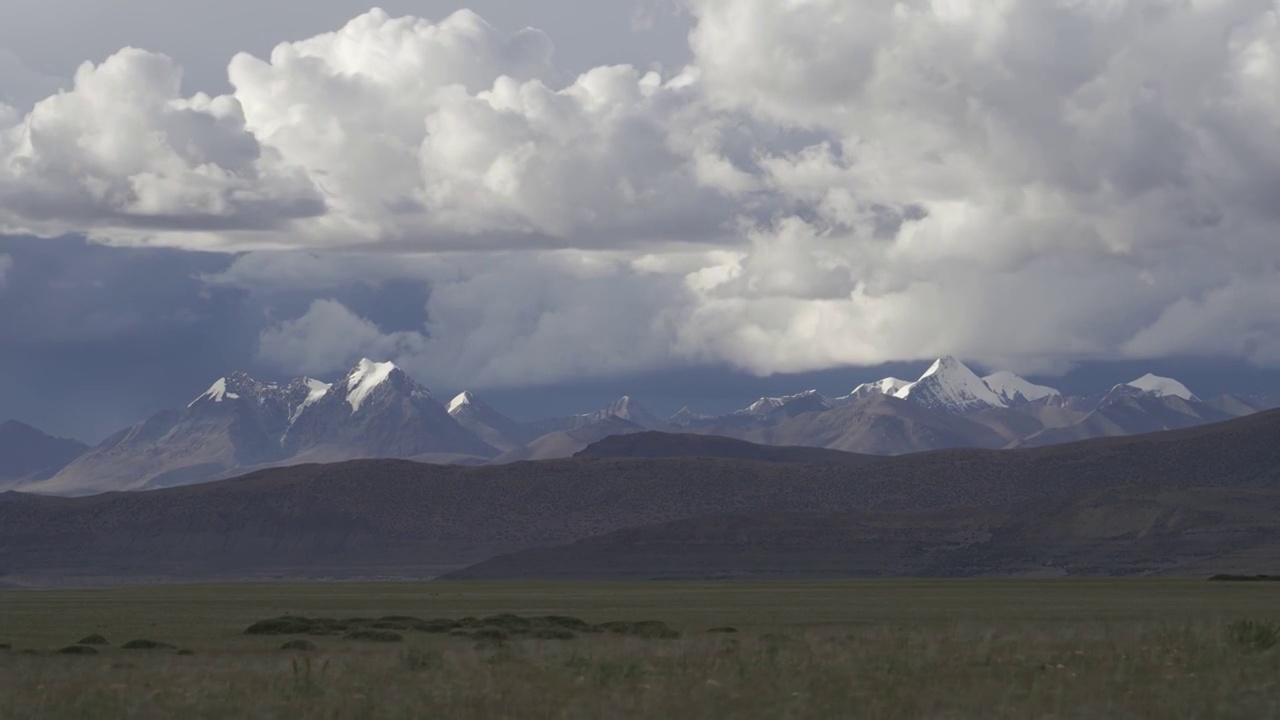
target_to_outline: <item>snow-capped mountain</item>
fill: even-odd
[[[283,445],[289,456],[331,457],[412,457],[434,453],[492,457],[496,450],[457,422],[426,388],[417,383],[392,363],[363,359],[345,377],[323,392],[316,391],[309,404],[300,411],[284,436]]]
[[[779,397],[765,397],[736,412],[714,417],[698,414],[687,407],[665,421],[627,395],[595,412],[523,424],[490,407],[472,392],[461,392],[445,406],[392,363],[362,360],[333,383],[302,377],[283,384],[260,382],[241,372],[218,379],[181,409],[165,411],[120,432],[58,470],[16,481],[21,490],[65,494],[156,488],[233,476],[252,468],[292,463],[387,457],[465,463],[563,457],[604,436],[648,430],[708,432],[768,444],[802,445],[878,454],[897,454],[949,447],[1031,446],[1184,427],[1250,414],[1276,404],[1262,399],[1225,396],[1202,401],[1178,380],[1149,375],[1088,397],[1065,396],[1054,388],[1035,384],[1009,372],[995,372],[982,379],[957,358],[943,357],[913,382],[891,378],[858,386],[849,396],[830,400],[815,390]]]
[[[495,410],[470,391],[464,391],[456,396],[447,407],[447,412],[455,421],[475,434],[490,445],[505,452],[522,446],[533,440],[539,433],[535,430]]]
[[[601,409],[594,412],[541,421],[532,424],[545,432],[572,431],[614,418],[627,421],[645,429],[655,430],[670,427],[667,421],[656,415],[630,396],[623,396]]]
[[[937,360],[916,382],[908,384],[895,392],[894,396],[931,409],[963,413],[992,408],[1005,408],[1009,404],[998,395],[976,374],[958,359],[949,356]]]
[[[428,392],[392,364],[363,360],[333,385],[309,378],[298,378],[282,385],[260,382],[241,372],[220,378],[182,409],[165,411],[119,433],[92,449],[51,477],[23,488],[31,491],[69,494],[150,488],[192,483],[227,476],[241,469],[292,462],[341,460],[364,457],[415,457],[433,453],[490,457],[498,451],[454,420]]]
[[[1189,401],[1196,401],[1200,400],[1183,384],[1176,380],[1148,373],[1142,377],[1127,384],[1128,387],[1135,388],[1157,397],[1176,397]]]
[[[805,392],[783,397],[768,397],[759,399],[746,408],[735,412],[736,416],[748,416],[764,419],[780,414],[790,417],[806,412],[819,412],[831,409],[833,405],[816,390],[810,390]]]
[[[1028,402],[1032,402],[1055,396],[1061,396],[1061,392],[1051,387],[1034,384],[1011,372],[1001,371],[982,378],[983,382],[1007,405],[1012,405]]]
[[[856,387],[850,395],[845,397],[855,400],[876,395],[896,395],[900,391],[912,384],[911,381],[890,377],[871,383],[865,383]]]
[[[715,416],[696,413],[687,406],[684,406],[667,420],[667,423],[672,426],[682,428],[688,428],[709,420],[713,420]]]

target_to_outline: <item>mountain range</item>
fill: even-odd
[[[478,465],[564,458],[609,437],[655,430],[732,438],[762,445],[815,448],[883,456],[952,448],[1021,448],[1190,427],[1249,415],[1272,405],[1264,399],[1231,395],[1202,400],[1177,380],[1149,375],[1090,396],[1071,396],[1004,371],[981,377],[957,358],[945,356],[914,381],[890,378],[856,387],[848,395],[830,398],[814,391],[757,400],[741,410],[723,415],[704,415],[685,408],[668,419],[659,416],[628,395],[595,412],[531,422],[517,422],[467,390],[444,404],[392,363],[363,360],[331,383],[304,377],[281,384],[260,382],[241,372],[217,380],[184,408],[161,412],[91,448],[50,437],[15,421],[0,426],[0,488],[47,494],[78,495],[169,487],[228,478],[259,468],[369,458],[399,458],[439,464]]]

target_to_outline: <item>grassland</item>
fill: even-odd
[[[264,717],[297,718],[402,717],[485,718],[1247,718],[1280,717],[1280,641],[1267,629],[1280,622],[1280,585],[1269,583],[1211,583],[1203,580],[1028,581],[889,581],[807,584],[464,584],[460,583],[168,586],[82,591],[0,591],[0,651],[0,717]],[[250,623],[282,615],[336,617],[405,615],[425,618],[499,615],[573,615],[589,622],[661,620],[683,632],[676,640],[585,633],[571,640],[486,640],[405,631],[403,642],[365,642],[327,636],[305,638],[318,648],[312,652],[281,651],[289,637],[244,635]],[[93,633],[109,640],[96,655],[70,656],[53,652]],[[120,645],[135,639],[153,640],[183,649],[123,650]],[[727,626],[737,633],[707,633]]]

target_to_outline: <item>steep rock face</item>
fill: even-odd
[[[496,450],[458,423],[430,393],[393,364],[364,360],[300,413],[284,436],[283,446],[287,455],[303,459],[329,459],[365,457],[410,457],[430,453],[456,453],[489,457],[496,454]]]
[[[0,485],[56,472],[89,449],[87,445],[75,440],[54,437],[26,424],[11,420],[0,423]]]

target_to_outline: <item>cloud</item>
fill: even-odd
[[[297,319],[284,322],[263,330],[259,338],[258,360],[288,372],[299,372],[324,376],[349,367],[361,357],[385,358],[404,362],[404,358],[418,354],[425,341],[424,335],[414,332],[384,333],[372,322],[355,314],[339,302],[327,299],[314,301],[306,313]]]
[[[280,45],[265,59],[241,53],[229,62],[230,95],[180,97],[177,67],[162,57],[130,49],[78,73],[72,90],[43,101],[1,136],[0,213],[12,227],[84,231],[109,241],[228,249],[285,248],[287,253],[250,253],[208,283],[252,289],[253,283],[325,289],[359,279],[414,278],[430,287],[422,330],[389,332],[339,300],[298,310],[261,337],[263,358],[312,368],[350,360],[358,343],[386,348],[449,383],[516,383],[693,364],[728,365],[763,374],[956,354],[1021,371],[1057,371],[1081,360],[1205,352],[1276,364],[1276,328],[1266,309],[1280,275],[1274,238],[1280,230],[1280,24],[1274,2],[1048,1],[682,0],[693,22],[690,66],[670,74],[609,65],[564,78],[554,65],[551,39],[536,29],[504,34],[470,11],[434,21],[370,11],[332,33]]]
[[[263,148],[246,129],[241,107],[233,97],[179,96],[180,72],[166,56],[126,48],[99,65],[85,63],[76,73],[72,89],[39,101],[21,123],[0,132],[0,205],[8,215],[8,230],[62,231],[159,230],[182,231],[267,229],[297,217],[319,214],[324,204],[305,176],[283,167],[273,150]]]

